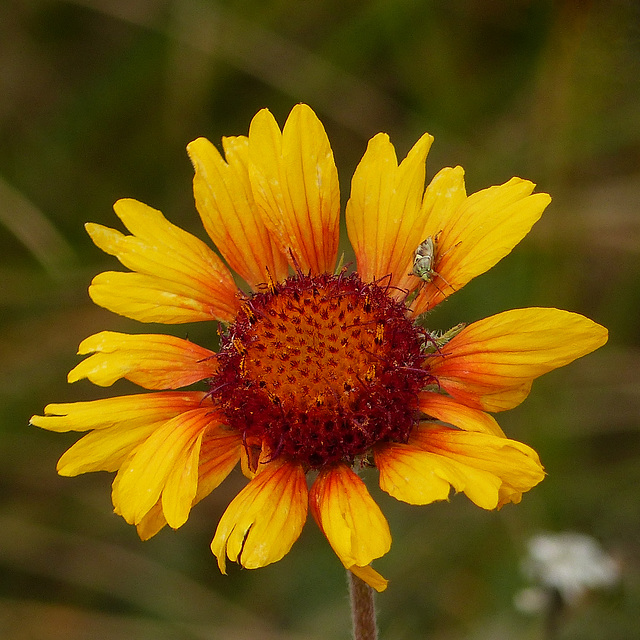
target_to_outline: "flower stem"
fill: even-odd
[[[377,640],[378,636],[377,631],[375,606],[373,589],[350,571],[347,572],[348,577],[354,640]]]

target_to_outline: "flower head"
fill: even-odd
[[[398,499],[416,505],[447,499],[452,487],[486,510],[516,502],[545,476],[537,454],[528,446],[507,438],[490,413],[512,408],[525,399],[535,378],[605,344],[607,331],[583,316],[555,309],[517,309],[439,334],[417,322],[420,316],[504,257],[529,231],[551,199],[545,194],[533,194],[533,183],[518,178],[467,196],[461,167],[442,169],[425,189],[425,159],[433,138],[425,133],[400,164],[386,134],[374,136],[354,174],[345,218],[355,256],[356,270],[337,267],[340,207],[337,171],[325,130],[310,107],[297,105],[281,131],[270,112],[262,109],[252,120],[248,137],[222,138],[224,157],[204,138],[187,146],[195,168],[194,191],[199,217],[222,258],[205,243],[168,222],[160,212],[134,200],[119,200],[113,208],[131,235],[91,223],[86,229],[99,248],[113,255],[131,271],[100,273],[88,289],[95,303],[140,322],[178,323],[217,320],[221,343],[217,352],[178,337],[152,334],[128,335],[105,331],[83,340],[78,353],[89,356],[69,373],[70,382],[85,378],[104,387],[123,377],[151,392],[86,402],[48,405],[31,423],[54,431],[89,431],[59,459],[58,472],[66,476],[97,470],[117,471],[112,490],[115,509],[147,539],[167,524],[175,529],[185,523],[192,507],[219,485],[239,462],[249,482],[227,507],[211,545],[223,573],[228,559],[252,569],[282,559],[300,534],[309,510],[344,565],[379,591],[387,582],[369,565],[391,548],[388,523],[358,474],[363,467],[378,467],[381,488]],[[231,269],[247,284],[237,288]],[[179,390],[198,382],[201,390]]]

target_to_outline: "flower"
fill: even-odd
[[[281,130],[266,108],[253,117],[248,136],[222,138],[224,158],[210,142],[200,137],[187,147],[195,168],[194,191],[199,217],[222,259],[207,244],[168,222],[160,212],[130,198],[118,201],[113,208],[131,235],[96,224],[85,225],[96,246],[117,258],[130,272],[104,272],[95,277],[88,291],[94,302],[116,313],[144,322],[176,323],[218,321],[221,344],[217,353],[176,336],[101,332],[82,341],[78,353],[89,356],[69,373],[69,382],[85,378],[103,387],[125,377],[149,392],[86,402],[48,405],[31,423],[51,431],[89,431],[59,459],[58,472],[68,476],[96,470],[116,471],[112,494],[115,510],[147,540],[166,524],[176,529],[186,522],[192,507],[219,485],[239,462],[249,482],[229,504],[218,525],[211,548],[223,573],[228,559],[251,569],[282,559],[300,534],[309,510],[344,566],[380,591],[388,584],[370,565],[391,548],[389,525],[358,474],[363,467],[378,467],[381,488],[399,500],[416,505],[447,499],[452,487],[486,510],[514,502],[543,479],[544,471],[534,449],[506,437],[490,413],[516,407],[528,394],[535,378],[605,344],[607,330],[582,316],[553,308],[516,309],[440,334],[426,329],[417,321],[423,314],[509,253],[538,219],[551,199],[545,194],[532,194],[534,184],[518,178],[467,196],[461,167],[442,169],[425,189],[425,160],[433,138],[425,133],[399,165],[387,134],[373,136],[354,175],[345,214],[348,235],[355,253],[357,270],[337,267],[340,203],[337,170],[324,128],[308,105],[296,105]],[[236,286],[231,269],[246,283],[245,292]],[[202,390],[183,390],[198,382]]]
[[[620,567],[616,560],[605,552],[594,538],[586,534],[566,531],[557,533],[543,533],[533,536],[527,543],[527,554],[522,567],[525,574],[545,590],[557,592],[562,602],[574,606],[591,590],[613,587],[620,579]],[[535,608],[536,603],[544,603],[544,592],[530,588],[518,594],[516,604],[525,610]]]

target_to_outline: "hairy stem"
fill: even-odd
[[[348,577],[354,640],[377,640],[378,636],[377,631],[376,618],[373,589],[350,571],[347,572]]]

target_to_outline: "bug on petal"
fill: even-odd
[[[412,274],[426,282],[430,282],[434,275],[439,275],[433,269],[436,248],[433,236],[428,236],[417,248],[414,253],[414,258]]]
[[[439,273],[435,269],[435,264],[437,248],[436,244],[439,234],[439,232],[435,237],[429,236],[417,247],[414,253],[413,269],[409,275],[413,275],[421,279],[425,283],[432,282],[434,287],[444,295],[444,292],[435,284],[434,277],[443,281],[451,290],[455,290],[453,286]]]

